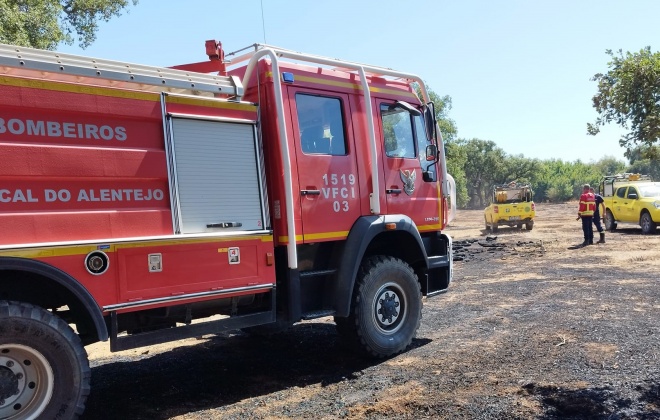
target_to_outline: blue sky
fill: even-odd
[[[298,51],[388,67],[420,75],[437,94],[452,96],[453,106],[449,116],[456,121],[459,137],[492,140],[508,154],[522,154],[531,158],[594,161],[608,155],[624,161],[623,150],[618,143],[622,130],[615,126],[606,127],[595,137],[586,135],[586,124],[598,117],[590,101],[596,91],[596,83],[589,80],[595,73],[608,71],[606,49],[636,51],[648,45],[656,52],[660,38],[657,20],[660,15],[660,1],[650,0],[556,0],[552,1],[514,0],[503,1],[473,0],[454,1],[432,0],[409,1],[373,0],[238,0],[232,1],[190,0],[184,1],[140,0],[139,4],[120,17],[101,24],[96,43],[85,50],[72,46],[61,46],[59,51],[137,63],[164,66],[204,60],[204,41],[211,38],[221,41],[226,51],[234,51],[254,43],[266,43]]]

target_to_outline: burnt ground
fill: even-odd
[[[330,318],[299,324],[287,331],[267,339],[238,333],[222,336],[211,336],[111,354],[103,342],[88,347],[92,369],[92,389],[83,419],[265,419],[288,418],[327,419],[433,418],[464,419],[660,419],[660,233],[642,236],[639,227],[629,226],[607,234],[607,243],[574,250],[569,248],[582,241],[580,223],[575,220],[576,204],[538,204],[536,225],[532,231],[502,228],[492,237],[484,229],[482,211],[460,211],[448,232],[455,238],[455,277],[448,293],[426,300],[421,327],[410,351],[383,361],[364,360],[342,345]]]

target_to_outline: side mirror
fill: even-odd
[[[426,146],[426,150],[425,152],[427,161],[435,161],[437,158],[438,153],[438,149],[436,145],[434,144],[430,144]]]
[[[638,197],[639,196],[635,193],[632,193],[628,194],[627,198],[632,199],[637,199]]]
[[[400,108],[405,110],[414,116],[418,116],[422,115],[420,110],[419,112],[419,110],[408,103],[403,101],[396,101],[394,105],[390,107],[390,109],[395,108]]]
[[[436,127],[435,110],[433,102],[429,102],[424,109],[424,119],[427,138],[431,140],[436,138],[435,131]]]
[[[423,171],[422,173],[424,182],[436,182],[437,180],[437,176],[435,172],[431,171]]]

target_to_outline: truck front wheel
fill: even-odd
[[[640,225],[642,229],[642,233],[646,234],[650,234],[654,232],[655,232],[657,224],[653,222],[653,221],[650,214],[646,212],[644,212],[641,216],[640,221]]]
[[[366,259],[360,268],[351,310],[351,315],[347,318],[336,320],[339,334],[349,338],[370,356],[381,358],[390,356],[403,352],[411,343],[421,322],[422,299],[419,282],[412,268],[402,260],[391,257],[379,256]]]
[[[4,301],[0,301],[0,419],[75,418],[83,412],[85,399],[89,393],[90,370],[86,353],[79,338],[65,322],[44,309],[30,304]]]

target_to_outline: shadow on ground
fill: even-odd
[[[660,419],[660,409],[659,384],[650,384],[638,385],[635,390],[639,393],[637,398],[622,397],[611,387],[572,389],[554,386],[540,386],[532,383],[523,386],[523,392],[538,398],[542,404],[544,413],[540,418],[544,420],[567,419]]]
[[[129,356],[122,360],[121,353],[110,363],[92,368],[92,392],[87,401],[87,408],[81,419],[163,419],[182,414],[228,405],[247,399],[266,395],[292,387],[303,387],[313,384],[329,385],[347,379],[354,379],[359,371],[382,362],[361,357],[342,344],[336,333],[334,323],[304,323],[269,338],[252,336],[238,332],[234,336],[205,339],[197,345],[181,347],[150,357],[147,347],[141,361]],[[429,339],[413,340],[413,348],[429,344]]]

